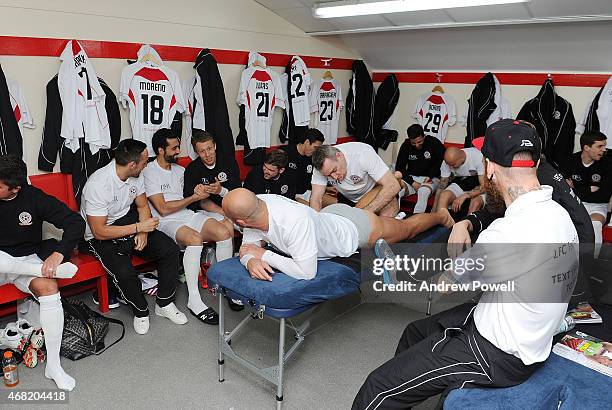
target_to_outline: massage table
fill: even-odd
[[[359,292],[362,278],[370,275],[362,276],[360,258],[358,254],[350,258],[340,258],[318,261],[317,274],[313,280],[298,280],[281,273],[275,273],[271,282],[252,279],[249,273],[240,263],[238,258],[232,258],[213,265],[207,272],[209,290],[218,297],[219,331],[218,338],[219,354],[218,359],[219,381],[224,382],[224,363],[227,358],[252,371],[277,387],[276,399],[277,409],[281,409],[283,398],[283,374],[285,364],[305,340],[305,335],[312,321],[306,320],[298,327],[290,323],[290,319],[301,314],[312,316],[323,303]],[[231,346],[233,337],[254,319],[272,318],[279,322],[278,352],[278,363],[269,367],[259,367],[252,361],[238,354]],[[226,308],[224,300],[225,296],[243,301],[248,314],[232,330],[226,332]],[[433,228],[415,237],[411,242],[422,243],[444,242],[449,232],[447,228]],[[294,343],[285,350],[286,331],[288,327],[293,333]]]

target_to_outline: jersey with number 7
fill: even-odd
[[[329,80],[320,80],[311,90],[311,112],[315,114],[315,120],[316,128],[323,133],[325,139],[324,144],[335,144],[338,136],[338,128],[340,112],[344,105],[341,88],[335,79]]]
[[[142,62],[137,62],[124,68],[122,72],[120,95],[120,100],[125,108],[129,106],[130,112],[130,119],[133,138],[141,141],[147,144],[149,156],[155,155],[151,145],[152,136],[159,128],[170,128],[176,112],[186,112],[186,103],[178,75],[172,70],[164,66],[152,66]]]
[[[237,105],[245,105],[245,126],[247,133],[247,138],[251,149],[270,146],[270,131],[272,123],[274,108],[278,107],[285,108],[284,94],[279,75],[275,72],[269,69],[249,67],[242,72],[239,93],[237,99]]]

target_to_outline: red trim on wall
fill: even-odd
[[[31,56],[59,57],[69,39],[4,36],[0,36],[0,55]],[[134,59],[141,43],[86,40],[78,40],[90,58]],[[153,45],[164,61],[194,62],[197,55],[203,47],[193,47],[162,45]],[[331,58],[329,66],[325,66],[323,60],[331,57],[301,56],[309,68],[351,70],[353,60],[344,58]],[[248,57],[248,51],[233,50],[211,49],[212,53],[219,64],[231,64],[246,65]],[[268,65],[285,67],[292,55],[287,54],[281,54],[260,52],[266,57]]]
[[[474,84],[486,73],[478,73],[472,72],[468,73],[448,72],[410,72],[408,73],[394,73],[400,83],[436,83],[440,77],[440,83]],[[612,74],[556,74],[552,73],[551,76],[554,83],[557,86],[592,87],[603,87]],[[540,85],[548,78],[548,74],[544,73],[494,73],[502,85]],[[383,72],[375,72],[373,75],[373,82],[382,82],[389,73]]]

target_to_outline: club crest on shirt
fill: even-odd
[[[591,178],[592,180],[592,182],[600,182],[601,180],[601,175],[597,174],[593,174]]]
[[[28,226],[32,225],[32,217],[30,213],[26,212],[21,212],[18,217],[20,222],[19,223],[20,226]]]
[[[289,162],[288,165],[289,168],[292,169],[297,169],[297,164],[293,162]]]
[[[228,178],[226,173],[224,172],[220,172],[217,177],[218,177],[218,179],[221,183],[226,182]]]
[[[559,120],[561,117],[561,113],[559,112],[561,111],[555,110],[553,114],[553,117],[555,120]]]
[[[130,186],[129,191],[130,196],[136,196],[137,190],[136,186]]]
[[[431,158],[431,155],[429,151],[425,151],[423,155],[424,155],[424,158],[429,159]]]
[[[363,180],[360,176],[356,175],[352,175],[348,178],[354,183],[358,183],[363,181]]]
[[[310,174],[312,173],[312,165],[308,165],[306,169],[306,172]]]
[[[281,188],[281,193],[283,194],[287,193],[288,189],[288,186],[286,185],[282,185]]]

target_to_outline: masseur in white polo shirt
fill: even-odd
[[[519,384],[528,378],[550,354],[553,337],[565,315],[577,276],[578,235],[569,215],[561,206],[552,200],[552,187],[539,185],[535,169],[541,153],[541,143],[536,131],[530,124],[512,120],[502,120],[490,125],[483,139],[473,141],[474,147],[481,147],[486,162],[485,183],[489,206],[504,203],[507,207],[504,217],[496,220],[480,235],[476,244],[504,244],[493,248],[480,278],[494,284],[511,279],[515,284],[515,291],[484,291],[477,305],[469,304],[461,305],[436,315],[412,323],[404,330],[394,357],[370,374],[355,399],[352,409],[395,408],[409,408],[428,398],[449,389],[481,385],[491,387],[507,387]],[[462,275],[443,273],[439,284],[462,281]],[[513,258],[503,264],[493,264],[497,269],[491,269],[491,256],[498,257],[495,261]],[[532,295],[534,287],[547,294]],[[550,244],[561,245],[562,252]],[[522,253],[516,255],[517,244]]]

